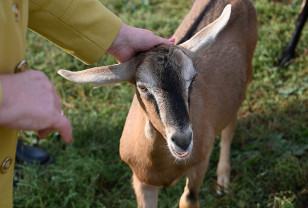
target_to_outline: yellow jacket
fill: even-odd
[[[114,40],[120,29],[121,25],[121,20],[114,15],[96,0],[5,0],[0,2],[0,74],[5,74],[14,73],[17,66],[21,61],[25,59],[25,44],[27,27],[33,30],[54,43],[72,55],[89,64],[95,63],[106,51]],[[18,130],[6,129],[0,127],[0,208],[8,208],[12,207],[13,180],[15,156],[17,138],[18,134]],[[2,97],[1,82],[0,85],[0,106],[1,108]]]

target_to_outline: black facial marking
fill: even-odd
[[[161,88],[164,93],[164,100],[166,107],[166,113],[167,119],[171,124],[180,128],[185,128],[189,120],[188,112],[186,107],[184,98],[185,96],[185,81],[182,76],[181,71],[182,63],[180,58],[176,60],[171,57],[176,55],[172,49],[168,55],[169,55],[168,59],[164,64],[163,69],[160,74],[160,80],[159,80]]]
[[[165,97],[165,101],[166,109],[168,109],[167,114],[167,120],[170,121],[170,125],[171,124],[180,128],[180,129],[184,129],[189,121],[189,117],[188,112],[186,107],[185,102],[183,98],[180,94],[176,94],[168,93]]]

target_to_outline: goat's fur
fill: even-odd
[[[250,0],[221,0],[217,1],[195,0],[191,10],[177,30],[174,35],[175,39],[182,42],[177,46],[171,46],[161,45],[141,54],[129,61],[119,65],[99,67],[79,72],[59,71],[60,74],[71,81],[87,83],[108,84],[124,81],[128,81],[136,85],[136,92],[129,111],[120,142],[120,156],[131,168],[133,172],[133,183],[139,207],[157,207],[158,187],[171,186],[181,177],[186,176],[187,180],[183,195],[180,200],[180,207],[199,207],[198,193],[204,177],[216,135],[222,134],[220,157],[217,170],[218,177],[217,182],[220,187],[227,189],[230,179],[230,147],[236,124],[237,112],[244,97],[247,85],[251,77],[252,71],[252,59],[257,40],[257,24],[256,13]],[[212,24],[209,24],[218,18],[227,4],[232,4],[232,14],[229,6],[221,17]]]

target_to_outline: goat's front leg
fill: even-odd
[[[133,185],[135,192],[137,198],[138,208],[157,208],[158,204],[158,188],[148,185],[140,181],[134,173],[133,178]]]
[[[198,197],[199,191],[204,179],[206,170],[207,169],[208,159],[201,164],[191,169],[187,174],[186,185],[184,189],[184,192],[181,197],[179,205],[180,208],[199,208],[199,204]]]
[[[230,159],[230,149],[236,126],[236,117],[234,117],[232,121],[223,129],[221,138],[220,149],[220,156],[217,169],[217,181],[218,185],[217,189],[217,193],[220,197],[223,193],[227,191],[228,186],[230,182],[230,174],[231,170]]]

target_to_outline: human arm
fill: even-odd
[[[29,28],[33,30],[57,45],[67,52],[88,64],[92,64],[99,60],[103,54],[107,52],[116,57],[121,62],[128,60],[137,52],[147,50],[159,44],[175,44],[172,42],[160,37],[149,31],[129,26],[125,24],[115,15],[111,12],[98,1],[94,0],[55,0],[51,1],[41,0],[29,0]]]
[[[29,27],[57,45],[72,55],[89,64],[95,63],[109,48],[109,53],[113,55],[120,61],[124,61],[130,59],[136,52],[149,49],[160,43],[172,44],[173,43],[155,35],[151,32],[146,30],[131,27],[126,25],[117,17],[110,12],[97,1],[91,0],[82,0],[78,1],[68,0],[55,0],[51,1],[39,0],[29,0]],[[55,130],[59,131],[63,141],[70,142],[72,137],[72,128],[70,123],[65,116],[61,115],[61,102],[54,89],[46,76],[37,71],[28,71],[19,74],[9,75],[0,75],[0,83],[2,86],[3,95],[2,104],[0,107],[0,126],[17,129],[26,130],[37,130],[40,137],[44,137]],[[133,43],[123,49],[123,43]],[[18,98],[13,99],[12,95]]]
[[[56,130],[60,133],[62,140],[67,143],[72,141],[72,127],[70,122],[62,113],[62,106],[61,101],[55,89],[46,76],[41,71],[30,70],[22,73],[14,74],[0,75],[0,82],[2,90],[0,89],[2,93],[2,103],[0,103],[0,126],[13,129],[24,130],[36,130],[42,139],[52,132]]]

